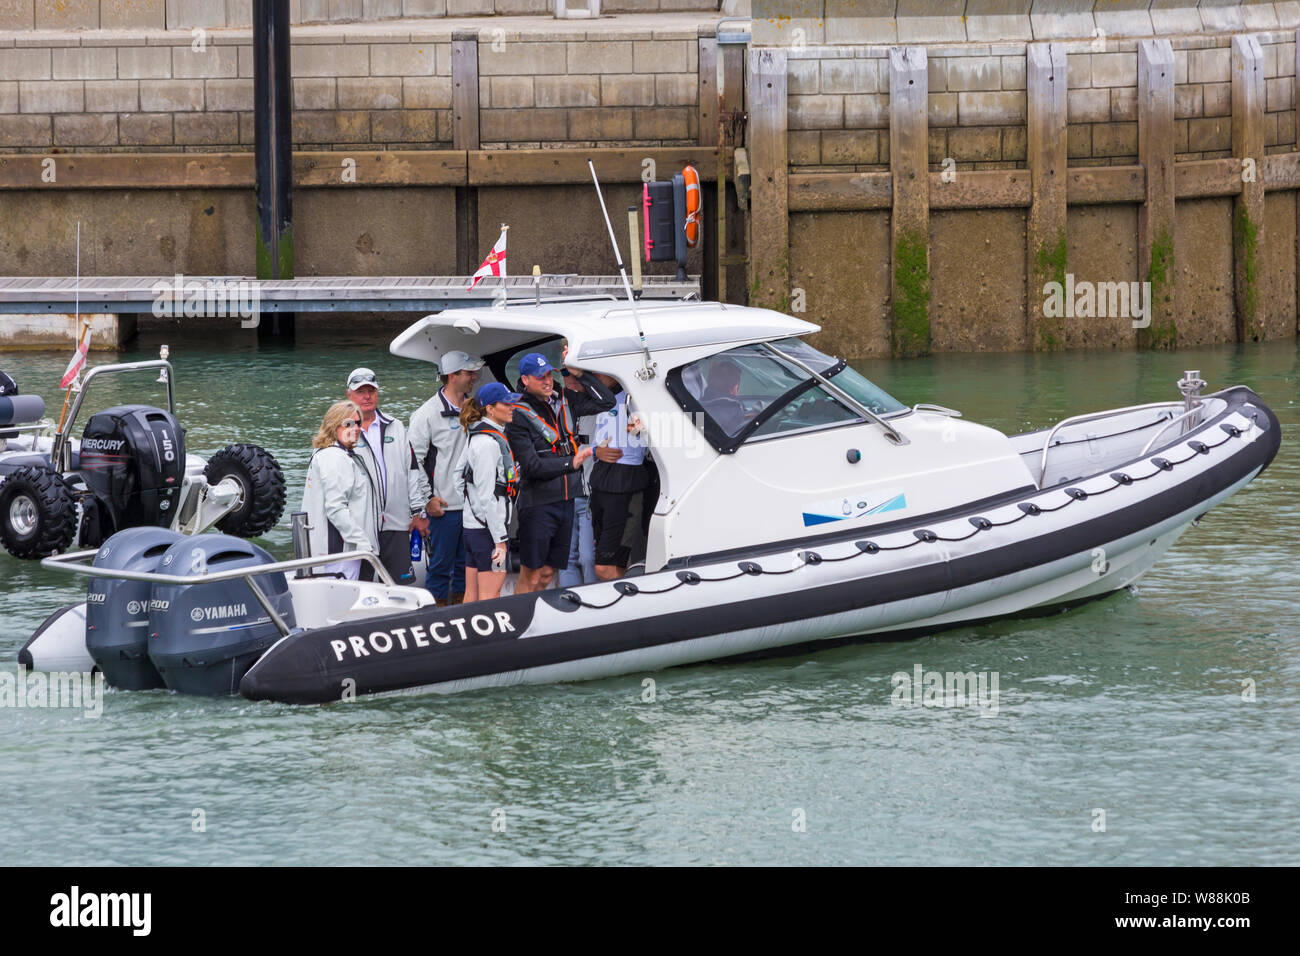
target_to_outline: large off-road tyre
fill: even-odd
[[[259,446],[241,443],[229,446],[215,453],[206,464],[204,475],[209,484],[214,486],[224,479],[233,478],[242,488],[242,502],[236,509],[217,522],[216,526],[221,532],[248,538],[259,536],[274,527],[283,513],[286,497],[284,475],[275,457]]]
[[[75,499],[71,489],[59,474],[48,468],[29,466],[14,470],[0,484],[0,538],[8,551],[19,558],[38,559],[66,550],[73,540],[78,518]]]

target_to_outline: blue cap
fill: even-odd
[[[513,404],[521,400],[521,394],[511,392],[502,384],[498,382],[491,382],[480,387],[477,393],[477,400],[480,406],[485,408],[492,404],[503,402]]]
[[[540,377],[555,370],[541,353],[529,353],[520,361],[519,374],[535,377]]]

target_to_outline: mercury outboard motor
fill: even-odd
[[[149,613],[152,583],[92,576],[87,592],[86,617],[86,648],[111,687],[133,690],[162,688],[166,685],[148,655]],[[155,527],[140,527],[125,530],[114,535],[100,548],[92,563],[96,567],[148,572],[155,572],[166,551],[182,536],[179,532]]]
[[[243,579],[236,579],[209,584],[183,585],[154,584],[149,606],[148,654],[168,688],[180,692],[204,695],[235,695],[245,671],[282,635]],[[157,570],[164,574],[187,575],[209,573],[270,563],[276,560],[263,549],[246,540],[227,535],[215,534],[187,537],[173,544],[162,557]],[[285,573],[276,572],[255,576],[256,582],[288,627],[296,625]]]
[[[89,418],[80,443],[80,470],[88,487],[93,493],[105,518],[104,534],[108,534],[117,529],[146,525],[164,527],[169,525],[180,495],[186,464],[184,433],[172,415],[164,410],[144,405],[122,405],[105,410]]]

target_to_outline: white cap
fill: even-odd
[[[461,371],[477,371],[482,368],[484,364],[483,360],[472,359],[465,351],[453,350],[443,354],[439,364],[440,374],[447,375]]]
[[[371,369],[362,367],[355,369],[349,374],[346,387],[348,391],[355,390],[366,385],[374,386],[378,390],[378,384],[374,373]]]

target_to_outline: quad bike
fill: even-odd
[[[0,372],[0,539],[11,555],[35,560],[76,547],[95,548],[116,532],[130,527],[157,526],[195,535],[215,525],[222,532],[248,538],[260,535],[276,525],[285,505],[285,481],[277,460],[262,447],[244,443],[229,445],[207,459],[185,452],[185,432],[174,417],[173,372],[170,362],[163,359],[94,367],[89,371],[62,424],[42,420],[46,406],[38,395],[20,395],[12,379]],[[119,405],[91,415],[79,440],[70,436],[93,379],[101,376],[144,369],[160,369],[167,388],[167,410],[140,404]]]

